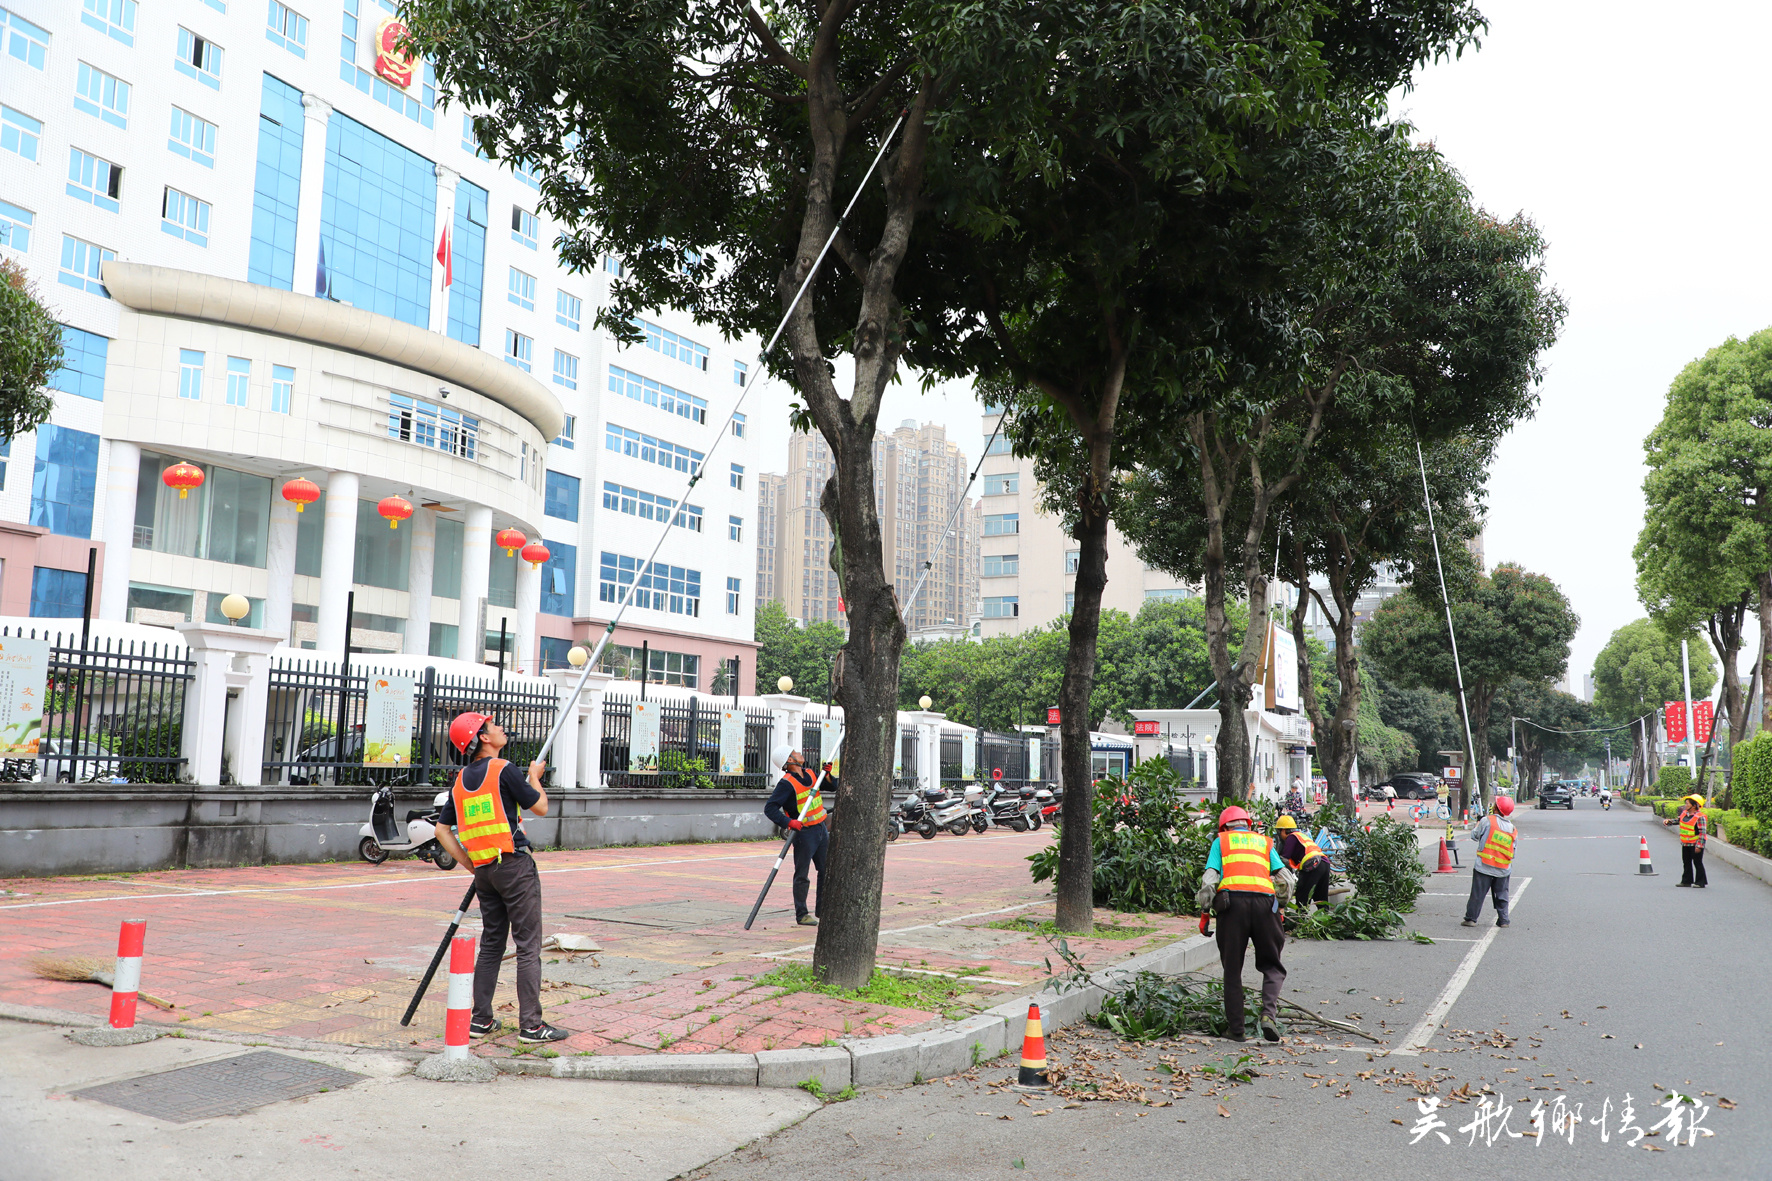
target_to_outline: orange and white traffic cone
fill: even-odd
[[[1658,876],[1652,867],[1651,857],[1646,837],[1640,837],[1639,876]]]
[[[1451,850],[1448,842],[1443,837],[1439,843],[1439,863],[1435,873],[1445,874],[1459,872],[1452,863]]]
[[[1030,1003],[1024,1035],[1024,1041],[1016,1090],[1046,1090],[1050,1088],[1046,1067],[1047,1063],[1039,1009],[1037,1004]]]

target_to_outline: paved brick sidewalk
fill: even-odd
[[[149,1018],[246,1033],[273,1033],[348,1044],[430,1050],[440,1046],[444,981],[436,980],[410,1029],[398,1021],[469,879],[415,862],[394,861],[375,868],[363,862],[0,881],[0,1000],[103,1014],[109,1001],[103,988],[37,979],[30,965],[36,955],[110,957],[120,919],[149,920],[143,988],[179,1006],[173,1016],[143,1009]],[[741,925],[779,845],[746,842],[540,853],[546,932],[589,934],[604,950],[591,956],[544,953],[544,1004],[549,1020],[575,1032],[560,1053],[743,1052],[821,1044],[829,1038],[909,1031],[943,1019],[942,1012],[780,990],[757,981],[786,962],[810,962],[813,931],[794,925],[787,865],[752,932]],[[947,1017],[989,1007],[1044,980],[1050,946],[1037,934],[991,925],[1050,918],[1050,891],[1031,882],[1025,858],[1051,839],[1046,831],[900,841],[888,848],[880,963],[912,972],[966,977],[968,990],[947,1003]],[[1071,940],[1071,948],[1096,968],[1188,933],[1189,919],[1098,914],[1098,921],[1149,930],[1135,938]],[[509,963],[495,1005],[514,1026],[514,987]],[[481,1053],[510,1053],[518,1047],[511,1031],[482,1045]],[[478,934],[472,911],[464,932]]]

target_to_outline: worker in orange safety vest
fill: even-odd
[[[1478,848],[1477,864],[1473,868],[1471,892],[1462,926],[1476,926],[1485,898],[1492,896],[1497,915],[1497,927],[1510,927],[1509,892],[1511,868],[1518,831],[1509,818],[1514,808],[1513,800],[1509,796],[1497,796],[1492,813],[1474,828],[1469,836]]]
[[[1694,794],[1684,797],[1680,811],[1675,819],[1664,821],[1664,825],[1671,826],[1677,823],[1681,841],[1682,863],[1682,880],[1675,884],[1679,887],[1707,888],[1707,878],[1703,861],[1708,825],[1703,809],[1704,797]]]
[[[1196,901],[1203,910],[1210,906],[1218,921],[1216,938],[1224,974],[1224,998],[1227,1038],[1235,1043],[1247,1040],[1242,969],[1247,946],[1253,942],[1257,968],[1263,978],[1260,1024],[1262,1035],[1270,1042],[1278,1042],[1277,1009],[1286,972],[1280,957],[1284,947],[1283,918],[1295,881],[1270,838],[1252,830],[1252,817],[1242,807],[1231,805],[1219,814],[1217,839],[1213,842]]]

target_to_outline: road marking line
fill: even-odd
[[[1400,1046],[1388,1051],[1388,1055],[1418,1056],[1434,1035],[1472,977],[1482,958],[1498,933],[1500,927],[1491,927],[1485,935],[1477,940],[1465,957],[1434,1004],[1409,1033]],[[1520,881],[1510,900],[1510,912],[1533,879],[1529,876]]]

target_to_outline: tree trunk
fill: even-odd
[[[1722,709],[1728,713],[1730,731],[1729,738],[1731,746],[1744,740],[1749,722],[1737,665],[1743,641],[1743,623],[1750,604],[1750,597],[1745,591],[1740,600],[1712,616],[1707,622],[1712,642],[1721,657]]]
[[[1761,688],[1762,710],[1759,722],[1761,730],[1772,727],[1772,691],[1768,691],[1768,686],[1772,686],[1772,570],[1759,575],[1758,617],[1759,623],[1759,683]]]
[[[1320,762],[1333,803],[1352,816],[1355,806],[1349,778],[1357,747],[1357,713],[1363,690],[1354,640],[1354,619],[1347,600],[1345,579],[1336,568],[1324,573],[1338,608],[1330,621],[1336,640],[1333,657],[1340,694],[1334,716],[1326,719],[1317,696],[1308,661],[1304,621],[1306,596],[1311,594],[1301,546],[1294,549],[1294,584],[1299,592],[1299,607],[1293,612],[1292,631],[1298,652],[1301,699],[1312,723]]]
[[[1473,692],[1467,683],[1466,698],[1470,715],[1471,741],[1475,748],[1467,752],[1468,763],[1466,781],[1475,795],[1468,798],[1473,806],[1472,815],[1483,816],[1494,799],[1493,785],[1489,781],[1488,765],[1490,761],[1487,740],[1488,718],[1494,695],[1494,690]]]
[[[1086,934],[1093,930],[1093,878],[1092,829],[1093,779],[1090,737],[1090,714],[1102,598],[1107,580],[1106,565],[1109,518],[1107,507],[1091,476],[1080,495],[1080,516],[1074,535],[1080,546],[1061,692],[1061,764],[1064,787],[1056,897],[1056,926],[1062,932]]]

